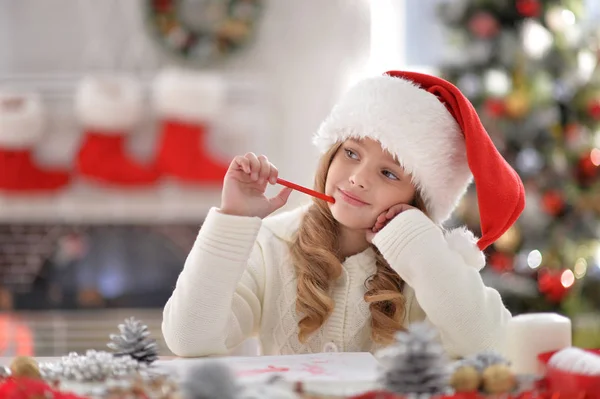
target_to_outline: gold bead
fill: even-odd
[[[529,97],[525,92],[521,91],[517,91],[510,94],[506,99],[505,104],[508,115],[515,119],[519,119],[525,116],[530,111],[531,103]]]
[[[461,366],[455,370],[451,377],[450,384],[456,392],[473,392],[477,391],[481,383],[481,375],[475,367],[471,366]]]
[[[11,375],[17,377],[22,377],[34,379],[42,379],[40,371],[37,362],[33,358],[25,356],[18,356],[13,359],[10,365]]]
[[[517,382],[515,376],[507,364],[495,364],[486,368],[483,372],[483,386],[485,391],[492,394],[508,393],[516,387]]]

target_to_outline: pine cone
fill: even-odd
[[[140,362],[150,364],[157,360],[158,356],[158,351],[156,341],[148,337],[150,334],[146,325],[144,325],[139,321],[132,317],[125,320],[125,323],[119,325],[120,334],[110,334],[111,341],[106,345],[110,348],[115,351],[115,356],[122,356],[127,355]]]
[[[424,323],[418,323],[410,326],[407,332],[399,332],[396,337],[397,342],[385,350],[387,368],[383,371],[382,382],[386,390],[398,394],[436,395],[445,393],[449,387],[449,374],[448,361],[442,346],[437,340],[437,332]]]

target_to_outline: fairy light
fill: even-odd
[[[594,133],[593,140],[596,147],[600,147],[600,131],[597,131]]]
[[[567,25],[574,25],[576,21],[576,18],[574,13],[570,10],[563,10],[562,14],[563,18],[563,19]]]
[[[600,149],[596,148],[595,148],[591,150],[590,156],[591,162],[596,166],[600,166]]]
[[[528,266],[532,269],[536,269],[537,268],[541,265],[542,261],[542,255],[540,251],[538,250],[533,250],[528,254],[527,258],[527,262]]]
[[[563,287],[567,288],[571,287],[574,283],[575,281],[575,277],[573,273],[570,269],[566,269],[561,275],[561,283]]]
[[[564,31],[566,28],[575,24],[576,20],[575,14],[570,10],[558,7],[556,7],[549,10],[546,15],[546,21],[548,25],[553,30],[559,32]]]
[[[597,65],[597,57],[592,51],[586,50],[582,50],[577,57],[579,73],[580,77],[586,81],[590,79]]]
[[[491,95],[500,96],[506,95],[510,91],[511,87],[511,81],[507,73],[500,70],[495,69],[488,71],[484,78],[486,88],[490,93]]]
[[[587,271],[587,262],[584,258],[580,258],[575,262],[574,269],[574,274],[577,279],[580,279],[584,277]]]
[[[540,24],[533,21],[528,21],[524,23],[522,38],[523,46],[528,54],[533,58],[540,59],[549,50],[552,44],[553,40],[551,33]]]

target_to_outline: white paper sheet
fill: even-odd
[[[276,376],[281,376],[286,382],[296,382],[301,381],[306,389],[312,391],[339,393],[341,389],[344,393],[365,391],[375,386],[377,380],[379,363],[371,353],[321,353],[317,354],[278,356],[232,357],[161,360],[155,363],[159,368],[164,369],[178,377],[183,378],[190,368],[199,362],[214,361],[221,361],[230,366],[242,384],[248,384],[265,382]]]

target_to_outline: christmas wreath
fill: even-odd
[[[181,59],[197,64],[206,64],[224,59],[247,45],[252,37],[262,9],[260,0],[147,0],[148,26],[160,45],[170,53]]]

